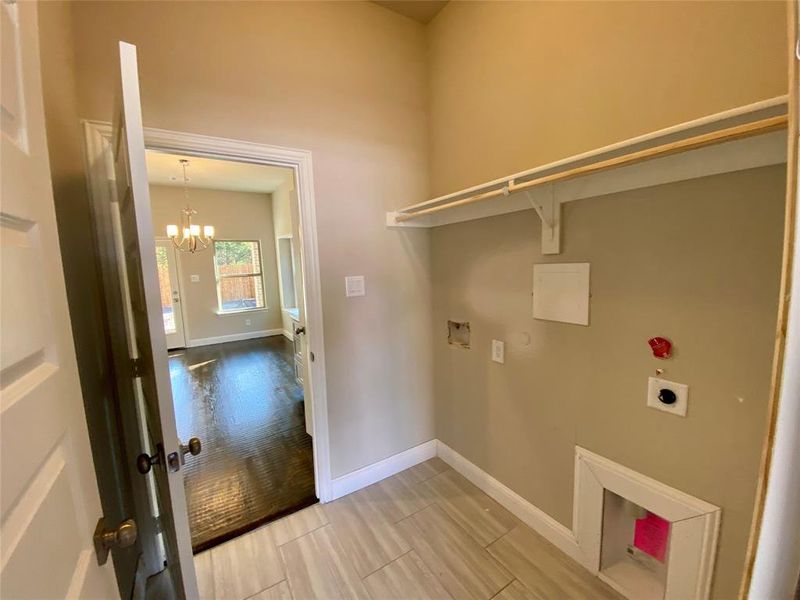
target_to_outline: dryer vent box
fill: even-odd
[[[468,349],[470,348],[470,322],[460,322],[448,320],[448,343],[453,346]]]
[[[533,317],[538,319],[583,325],[589,325],[589,289],[590,263],[566,263],[564,264],[536,264],[533,268]]]

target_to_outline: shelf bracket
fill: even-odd
[[[561,222],[561,202],[556,196],[555,185],[550,185],[548,190],[541,189],[538,193],[528,190],[524,191],[530,203],[541,219],[541,254],[560,254]]]

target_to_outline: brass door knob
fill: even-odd
[[[194,437],[189,440],[188,444],[181,444],[180,448],[182,459],[188,454],[195,456],[201,452],[202,448],[201,442],[199,438]]]
[[[103,565],[107,560],[109,551],[114,548],[124,548],[132,546],[136,541],[138,533],[137,525],[133,519],[128,519],[122,522],[115,528],[108,529],[105,525],[105,518],[99,518],[93,538],[98,564]]]
[[[146,474],[150,471],[152,466],[160,463],[160,457],[158,453],[151,456],[145,453],[141,453],[137,458],[136,462],[137,466],[137,470],[142,474]]]

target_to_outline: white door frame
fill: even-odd
[[[312,403],[313,450],[316,494],[322,503],[332,500],[328,416],[327,405],[322,304],[313,179],[312,156],[310,151],[209,136],[151,128],[144,128],[145,148],[172,153],[290,168],[294,171],[300,218],[301,264],[302,268],[307,336],[304,359],[308,368],[308,379],[305,386],[305,393],[310,394]],[[109,193],[108,179],[114,171],[109,169],[108,156],[112,132],[111,125],[106,122],[83,120],[86,157],[89,172],[88,183],[92,196],[102,197]]]

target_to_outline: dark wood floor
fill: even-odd
[[[202,440],[202,451],[197,457],[187,456],[184,474],[193,550],[199,552],[315,502],[312,443],[305,431],[303,391],[294,378],[292,344],[282,336],[264,338],[179,350],[170,353],[169,364],[176,412],[178,435],[185,442],[194,435]]]

